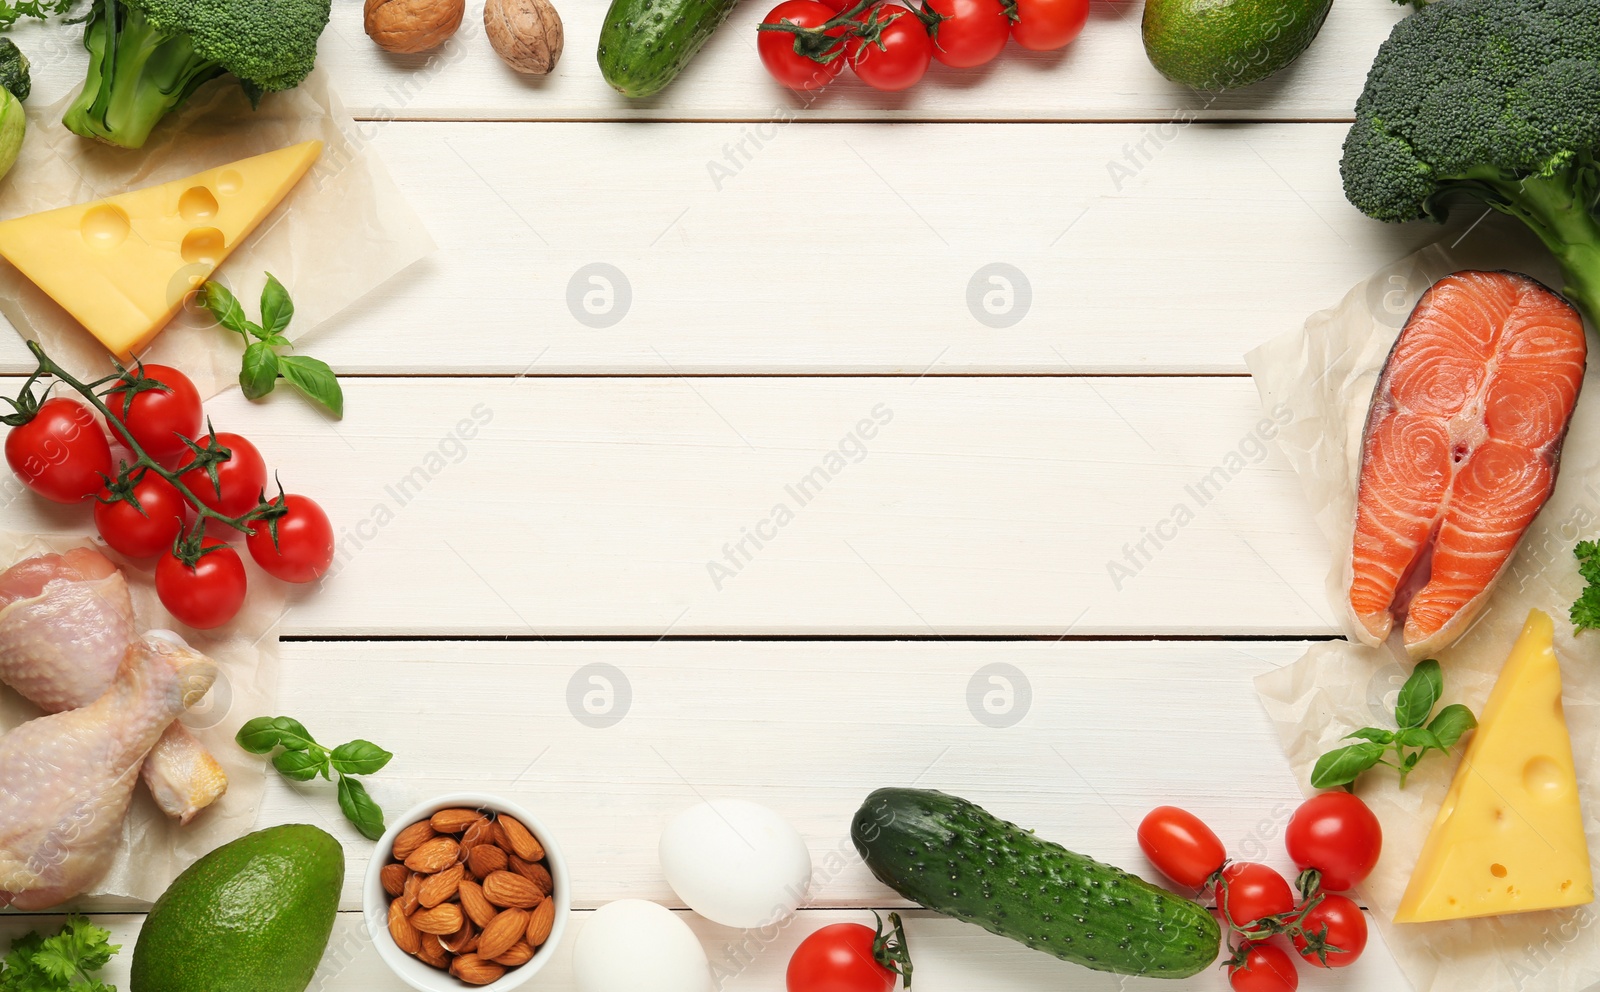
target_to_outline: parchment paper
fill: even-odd
[[[1273,340],[1246,356],[1265,408],[1286,405],[1294,418],[1277,438],[1305,491],[1332,554],[1328,588],[1331,609],[1350,626],[1343,594],[1344,564],[1350,553],[1362,426],[1381,365],[1414,303],[1435,279],[1463,268],[1516,268],[1557,287],[1560,277],[1543,256],[1502,251],[1493,261],[1448,252],[1436,246],[1395,264],[1354,288],[1336,308],[1312,316],[1304,328]],[[1581,992],[1600,982],[1600,914],[1594,906],[1448,923],[1394,925],[1393,916],[1460,757],[1460,745],[1449,759],[1433,753],[1421,762],[1402,791],[1386,768],[1366,774],[1357,789],[1383,823],[1384,849],[1379,866],[1360,891],[1390,950],[1417,992]],[[1440,657],[1445,673],[1445,702],[1464,702],[1478,714],[1531,607],[1554,617],[1565,688],[1564,702],[1581,786],[1590,852],[1600,851],[1600,796],[1588,786],[1600,764],[1600,632],[1573,637],[1566,613],[1582,586],[1570,551],[1577,540],[1600,534],[1600,369],[1592,356],[1563,454],[1556,489],[1524,539],[1479,621]],[[1295,664],[1258,678],[1257,690],[1306,795],[1314,760],[1363,725],[1393,727],[1393,701],[1411,666],[1388,651],[1352,642],[1319,643]]]
[[[80,138],[60,124],[71,95],[53,105],[30,106],[28,132],[20,158],[0,186],[0,218],[9,219],[175,180],[228,162],[319,138],[325,145],[320,160],[274,212],[222,265],[214,278],[232,288],[253,318],[267,271],[274,273],[290,291],[297,310],[286,336],[298,341],[436,247],[370,145],[376,124],[353,123],[329,89],[324,72],[318,70],[298,89],[265,95],[259,110],[252,110],[241,88],[228,77],[206,84],[186,106],[160,123],[143,150],[127,150]],[[0,260],[0,312],[28,339],[41,341],[50,355],[79,377],[104,375],[109,368],[107,353],[71,316],[7,262]],[[236,382],[244,344],[237,335],[220,329],[205,310],[188,305],[140,356],[145,361],[173,365],[191,375],[205,398]]]
[[[219,761],[230,780],[225,795],[184,827],[160,812],[142,784],[136,787],[134,801],[123,826],[123,841],[111,870],[87,895],[154,901],[183,869],[209,851],[252,830],[267,777],[263,760],[238,748],[232,737],[246,720],[273,712],[279,669],[277,624],[285,608],[284,586],[261,572],[245,556],[251,591],[239,618],[217,631],[203,632],[179,624],[161,606],[155,594],[151,568],[127,560],[103,546],[84,538],[0,532],[0,570],[33,555],[64,551],[77,546],[94,546],[121,567],[130,587],[140,630],[171,628],[218,663],[219,676],[208,694],[181,718]],[[41,713],[8,688],[0,687],[0,734]]]

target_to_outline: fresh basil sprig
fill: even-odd
[[[281,376],[303,394],[326,408],[337,418],[343,415],[343,392],[335,374],[325,362],[306,356],[281,353],[294,347],[284,334],[294,314],[294,306],[286,288],[269,272],[260,303],[261,323],[248,321],[239,301],[226,287],[214,281],[208,281],[203,288],[204,304],[221,326],[240,335],[246,343],[239,380],[246,397],[254,401],[272,392]]]
[[[294,781],[310,781],[319,775],[330,781],[338,774],[338,802],[344,814],[364,836],[372,840],[380,839],[386,829],[382,809],[370,796],[361,782],[352,776],[374,774],[387,765],[393,755],[375,744],[359,739],[328,749],[318,744],[302,724],[291,717],[258,717],[248,721],[235,736],[239,746],[250,753],[267,754],[276,750],[271,759],[273,765],[284,777]]]
[[[1436,660],[1428,659],[1418,664],[1401,689],[1395,707],[1396,730],[1367,727],[1345,736],[1359,742],[1327,752],[1318,759],[1312,772],[1311,785],[1318,789],[1348,787],[1365,771],[1379,764],[1397,769],[1402,789],[1408,775],[1427,752],[1432,750],[1447,751],[1468,731],[1477,726],[1477,720],[1467,707],[1459,703],[1448,705],[1430,718],[1443,693],[1442,668]],[[1391,749],[1395,754],[1395,761],[1385,760]]]

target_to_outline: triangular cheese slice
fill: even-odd
[[[1394,920],[1404,924],[1535,911],[1586,904],[1595,898],[1570,740],[1563,713],[1561,672],[1553,644],[1553,624],[1550,616],[1533,609],[1499,677],[1429,835]]]
[[[321,154],[322,142],[312,141],[215,168],[184,179],[96,201],[0,222],[0,254],[67,310],[114,354],[127,359],[172,321],[188,296],[245,240],[307,172]]]

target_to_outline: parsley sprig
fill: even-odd
[[[1600,541],[1578,541],[1574,550],[1579,572],[1586,582],[1586,587],[1571,607],[1569,618],[1575,629],[1575,633],[1587,629],[1600,629]]]
[[[1365,771],[1379,764],[1397,769],[1402,789],[1408,775],[1424,755],[1432,750],[1447,751],[1468,731],[1478,726],[1476,719],[1466,705],[1450,704],[1429,719],[1443,694],[1442,670],[1437,660],[1429,659],[1418,664],[1401,689],[1395,707],[1396,730],[1366,727],[1345,736],[1358,742],[1326,753],[1319,758],[1312,772],[1311,785],[1318,789],[1349,787]],[[1395,756],[1393,762],[1385,758],[1392,750]]]
[[[310,781],[319,775],[330,782],[337,775],[339,805],[344,814],[366,838],[373,840],[381,838],[386,828],[383,811],[355,775],[372,775],[387,765],[393,755],[375,744],[359,739],[329,749],[318,744],[303,725],[291,717],[258,717],[249,721],[235,735],[238,745],[252,754],[273,753],[272,764],[285,778],[300,782]]]
[[[0,992],[116,992],[114,987],[99,980],[96,975],[122,947],[109,943],[110,932],[93,924],[83,916],[69,916],[57,935],[45,937],[34,930],[15,940],[0,969]]]
[[[29,18],[45,21],[54,16],[70,12],[77,0],[0,0],[0,31],[11,29],[20,19]]]

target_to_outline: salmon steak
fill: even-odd
[[[1348,591],[1349,608],[1362,640],[1380,646],[1403,618],[1403,643],[1410,657],[1421,658],[1446,647],[1472,624],[1523,535],[1553,491],[1561,448],[1581,386],[1587,360],[1583,318],[1565,299],[1529,277],[1509,272],[1461,271],[1439,280],[1423,295],[1394,344],[1377,382],[1364,430]]]

